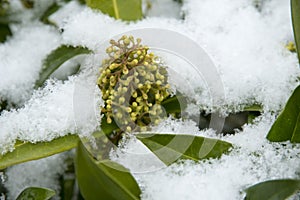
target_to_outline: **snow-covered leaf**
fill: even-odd
[[[142,18],[142,5],[141,0],[125,0],[127,1],[121,0],[87,0],[86,2],[88,6],[92,8],[97,9],[108,15],[117,19],[128,20],[128,21],[133,20],[137,20]]]
[[[44,61],[42,70],[41,70],[39,78],[36,82],[35,85],[36,88],[41,87],[50,75],[57,69],[65,62],[70,59],[78,55],[83,54],[87,54],[91,52],[92,51],[88,49],[80,46],[76,47],[64,45],[62,45],[53,51],[48,55]]]
[[[0,156],[0,170],[16,164],[24,162],[38,159],[50,156],[59,153],[69,150],[76,147],[78,143],[78,139],[79,140],[77,135],[66,135],[68,136],[61,137],[53,140],[49,142],[40,142],[35,144],[27,142],[20,142],[20,141],[16,143],[14,151],[8,153],[2,156]]]
[[[290,179],[283,179],[279,180],[272,180],[259,183],[252,186],[246,189],[246,195],[245,200],[283,200],[290,196],[300,189],[300,180]]]
[[[189,135],[173,134],[152,134],[140,133],[135,136],[144,144],[162,161],[167,165],[169,165],[173,163],[179,159],[189,159],[197,161],[202,159],[211,158],[215,158],[219,157],[224,153],[228,152],[233,145],[227,142],[215,139],[202,137],[198,136]]]
[[[54,196],[56,194],[55,191],[47,188],[29,187],[22,191],[18,197],[17,196],[17,200],[31,199],[38,200],[47,200]]]
[[[98,161],[92,158],[81,142],[77,149],[75,164],[76,169],[76,173],[79,187],[82,194],[85,199],[135,199],[139,199],[141,192],[135,180],[127,169],[121,165],[115,162],[108,160],[104,160]]]
[[[297,49],[299,62],[300,62],[300,11],[299,13],[300,7],[300,0],[291,0],[291,10],[292,16],[293,28],[295,40]]]
[[[293,93],[286,104],[284,109],[280,114],[275,122],[272,126],[267,136],[267,139],[273,142],[279,142],[289,140],[292,142],[300,142],[300,86],[298,86],[294,91]]]

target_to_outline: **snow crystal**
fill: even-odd
[[[5,187],[9,190],[8,194],[7,199],[15,199],[22,191],[28,187],[43,187],[55,190],[58,195],[60,190],[60,185],[58,180],[59,176],[63,174],[67,167],[65,161],[68,156],[65,152],[65,154],[59,154],[49,157],[34,161],[32,161],[16,165],[7,169],[6,173],[7,179],[4,183]],[[55,199],[59,199],[57,196]]]

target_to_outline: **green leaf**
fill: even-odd
[[[245,200],[283,200],[290,196],[300,189],[300,180],[288,179],[283,179],[279,180],[272,180],[259,183],[252,186],[246,189],[246,195]]]
[[[168,98],[161,103],[161,104],[164,108],[165,109],[167,114],[176,113],[181,113],[182,110],[186,109],[187,105],[187,101],[186,97],[181,94],[182,93],[177,92],[177,94],[173,96]]]
[[[16,143],[14,151],[8,153],[2,156],[0,156],[0,170],[16,164],[38,159],[50,156],[59,153],[69,150],[76,147],[78,143],[79,139],[77,135],[66,135],[68,136],[61,137],[53,140],[49,142],[43,142],[35,143],[35,144],[27,142],[26,143],[20,142]]]
[[[88,152],[85,148],[81,142],[78,146],[75,161],[75,166],[78,183],[81,192],[84,198],[90,200],[99,200],[103,199],[107,200],[114,199],[139,199],[141,192],[135,180],[132,176],[128,170],[121,165],[115,162],[108,160],[104,160],[98,161],[92,158]]]
[[[54,23],[49,20],[49,16],[50,16],[58,10],[60,10],[58,9],[62,6],[58,5],[56,2],[52,4],[43,14],[40,18],[40,22],[41,21],[46,24],[55,25]]]
[[[97,9],[106,14],[117,19],[127,20],[128,21],[141,19],[143,15],[142,14],[142,5],[141,0],[86,0],[87,5],[93,9]]]
[[[292,20],[294,35],[296,45],[297,49],[298,57],[300,63],[300,11],[300,0],[291,0],[291,8]]]
[[[293,93],[286,104],[284,109],[280,114],[277,119],[272,126],[267,136],[267,140],[274,142],[279,142],[289,140],[292,142],[296,142],[299,143],[300,141],[300,86],[298,86],[294,91]]]
[[[8,36],[11,36],[12,34],[8,24],[4,24],[0,23],[0,43],[5,42]]]
[[[250,106],[246,106],[243,110],[243,111],[258,112],[263,112],[263,110],[262,106],[257,104],[254,104]]]
[[[21,2],[25,8],[30,9],[34,8],[34,1],[32,0],[21,0]]]
[[[179,159],[190,159],[196,161],[203,159],[212,158],[216,158],[220,157],[223,153],[228,152],[232,145],[230,143],[216,139],[206,138],[198,136],[175,134],[150,134],[140,133],[135,136],[144,144],[162,161],[167,165],[169,165],[175,162]]]
[[[57,69],[65,62],[74,57],[81,54],[87,54],[92,52],[88,49],[83,47],[77,47],[62,45],[48,55],[44,61],[42,70],[41,70],[39,78],[36,82],[35,84],[35,88],[41,87],[50,75]]]
[[[47,200],[54,196],[56,194],[54,190],[48,189],[46,188],[30,187],[22,191],[18,197],[17,196],[17,200],[25,200],[29,199],[40,200]]]
[[[106,116],[103,116],[101,120],[101,129],[103,132],[104,133],[107,135],[111,134],[113,131],[118,130],[119,130],[119,128],[117,124],[116,124],[114,120],[111,121],[113,122],[109,124],[108,122],[107,124],[107,120]]]

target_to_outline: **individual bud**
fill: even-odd
[[[129,107],[127,107],[126,110],[129,114],[130,113],[132,112],[132,109]]]
[[[144,110],[146,112],[150,111],[149,110],[149,107],[146,107],[145,105]]]
[[[155,99],[160,99],[160,94],[158,93],[155,94]]]
[[[132,117],[136,117],[137,115],[137,113],[135,112],[133,112],[129,115]]]
[[[123,115],[121,113],[117,113],[116,116],[118,118],[122,118]]]
[[[120,97],[119,100],[119,104],[123,104],[125,102],[125,98],[124,97]]]
[[[137,97],[136,100],[136,102],[140,103],[142,101],[142,97]]]
[[[143,126],[142,128],[141,126],[141,131],[144,132],[148,131],[147,130],[147,127]]]
[[[129,126],[127,126],[126,129],[127,132],[131,132],[132,128]]]
[[[128,74],[128,70],[125,66],[122,71],[123,73],[123,74],[127,75]]]
[[[127,38],[123,40],[124,43],[127,47],[130,43],[130,39]]]
[[[132,94],[132,97],[135,98],[136,98],[138,94],[137,93],[135,90]]]
[[[147,94],[143,93],[142,95],[143,99],[147,100],[148,98]]]
[[[112,53],[113,49],[114,48],[110,47],[106,49],[106,53]]]
[[[110,124],[112,123],[112,119],[109,117],[107,117],[107,123]]]

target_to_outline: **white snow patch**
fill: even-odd
[[[9,150],[13,150],[13,145],[17,139],[24,141],[29,141],[34,143],[42,141],[50,141],[58,137],[66,135],[70,133],[73,134],[77,133],[83,136],[88,136],[96,129],[100,122],[100,113],[99,108],[102,102],[100,93],[95,90],[96,74],[92,67],[75,77],[70,77],[70,80],[64,82],[60,81],[49,80],[44,88],[35,92],[30,100],[26,103],[24,107],[17,110],[3,112],[0,117],[0,142],[1,146],[0,149],[2,154]]]
[[[269,8],[263,10],[270,10],[260,13],[254,7],[252,1],[238,0],[233,1],[227,0],[204,0],[198,1],[188,0],[184,2],[184,9],[186,16],[186,25],[196,33],[199,44],[206,49],[212,57],[220,71],[226,97],[225,105],[235,106],[243,104],[251,104],[255,102],[263,105],[266,110],[278,110],[285,103],[288,96],[297,84],[296,81],[299,74],[299,66],[296,55],[291,53],[284,47],[287,42],[292,39],[292,32],[289,8],[289,1],[266,1],[266,5],[271,4]],[[281,27],[279,32],[278,27]],[[197,99],[202,99],[201,96]]]
[[[21,27],[23,26],[18,26],[13,32],[14,36],[5,43],[0,45],[0,96],[5,99],[16,104],[21,104],[30,97],[34,86],[34,82],[38,79],[39,72],[42,67],[42,60],[55,48],[60,44],[60,38],[58,32],[54,29],[50,27],[42,25],[38,23],[33,23],[32,25]]]
[[[4,183],[5,187],[9,190],[8,194],[7,199],[10,200],[16,199],[21,192],[28,187],[43,187],[55,190],[58,195],[60,190],[60,185],[58,180],[59,176],[63,174],[67,167],[66,162],[67,154],[58,154],[50,157],[45,158],[16,165],[7,169],[6,173],[7,179]],[[54,199],[60,199],[57,195]]]
[[[181,4],[173,0],[143,0],[143,13],[148,17],[161,17],[180,19],[181,17]]]

